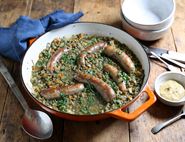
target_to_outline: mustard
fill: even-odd
[[[178,101],[182,99],[185,95],[185,90],[183,86],[174,80],[169,80],[165,82],[160,85],[160,90],[159,88],[160,94],[161,96],[166,99],[170,101]]]

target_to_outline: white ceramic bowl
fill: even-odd
[[[180,72],[165,72],[161,74],[156,78],[155,85],[155,91],[159,100],[163,103],[170,106],[180,106],[185,104],[185,98],[184,96],[181,100],[177,101],[170,101],[161,96],[159,91],[160,85],[168,80],[174,80],[181,84],[185,89],[185,74]]]
[[[133,26],[139,29],[148,30],[159,30],[163,29],[169,25],[174,18],[175,8],[175,4],[174,0],[124,0],[122,3],[121,10],[122,8],[122,12],[127,22],[131,24]]]
[[[148,41],[152,41],[162,38],[167,32],[171,26],[173,22],[173,20],[164,28],[160,30],[150,31],[148,30],[144,30],[138,29],[131,25],[126,21],[124,16],[123,16],[121,12],[121,16],[122,26],[124,30],[133,36],[139,39]]]

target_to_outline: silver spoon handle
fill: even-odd
[[[175,67],[171,65],[164,61],[161,57],[154,53],[155,52],[150,51],[150,53],[158,59],[163,63],[165,64],[168,69],[168,70],[173,71],[178,71]]]
[[[157,133],[162,129],[170,124],[171,124],[176,121],[180,119],[184,114],[182,113],[178,115],[171,119],[159,124],[152,128],[152,130],[151,130],[153,134],[156,134]]]
[[[0,71],[3,76],[11,89],[13,93],[21,104],[25,111],[28,111],[29,109],[29,107],[24,98],[22,95],[22,94],[16,84],[14,80],[10,74],[8,70],[3,63],[1,57],[0,60]]]
[[[173,63],[178,66],[185,69],[185,64],[179,62],[169,58],[166,56],[164,55],[160,56],[164,59],[166,59],[166,60],[171,62],[172,63]]]
[[[156,54],[155,53],[151,51],[150,53],[157,58],[167,66],[170,65],[168,64]]]

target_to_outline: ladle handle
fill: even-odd
[[[0,57],[0,71],[3,76],[11,89],[13,93],[21,104],[25,111],[28,111],[29,109],[29,107],[27,103],[22,95],[22,94],[16,84],[14,80],[10,74],[8,70],[5,66],[2,60],[2,57]]]

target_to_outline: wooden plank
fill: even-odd
[[[73,12],[74,6],[74,0],[33,0],[32,7],[30,12],[30,16],[34,18],[41,18],[39,17],[44,16],[56,10],[63,10],[67,12]]]
[[[66,120],[64,124],[64,142],[77,142],[75,141],[84,142],[113,142],[117,141],[126,142],[130,141],[128,139],[129,134],[128,131],[128,123],[118,120],[117,120],[113,118],[95,122],[80,122],[68,121]]]
[[[8,26],[13,22],[21,15],[27,15],[28,13],[29,6],[30,0],[17,0],[13,1],[1,0],[0,3],[0,12],[1,10],[0,14],[1,18],[0,19],[0,25],[3,26]]]
[[[184,25],[185,21],[185,2],[182,0],[176,0],[176,5],[175,20],[172,26],[172,31],[174,38],[175,45],[177,49],[178,53],[179,52],[185,53],[185,23]]]
[[[2,75],[0,75],[0,91],[1,89],[0,96],[0,105],[1,103],[0,108],[0,123],[1,121],[3,112],[5,103],[7,97],[8,89],[9,89],[7,84],[4,79]],[[11,69],[13,65],[11,61],[9,60],[3,60],[4,64],[7,66],[8,70],[12,70]]]
[[[6,142],[13,141],[11,142],[18,141],[24,141],[28,140],[29,136],[28,138],[25,134],[21,134],[24,133],[20,128],[20,122],[23,112],[19,104],[15,98],[12,94],[10,90],[7,86],[7,84],[3,78],[2,77],[0,78],[1,84],[1,92],[0,96],[1,96],[0,100],[0,104],[2,104],[0,108],[0,114],[1,118],[0,123],[0,142]],[[8,26],[13,22],[21,15],[26,15],[28,12],[29,3],[30,1],[29,0],[23,1],[17,1],[19,0],[11,1],[1,0],[0,5],[0,9],[1,13],[0,14],[1,18],[0,20],[1,26],[5,26],[4,27]],[[12,75],[13,73],[13,62],[7,59],[6,58],[5,63],[11,73]],[[3,112],[1,108],[1,107],[3,107]],[[4,103],[2,102],[5,101]]]
[[[0,142],[17,142],[17,141],[21,142],[25,142],[29,140],[29,138],[21,128],[21,119],[23,115],[23,111],[20,105],[9,89],[8,91],[7,99],[6,101],[4,110],[0,127]]]
[[[20,2],[16,1],[14,2],[3,0],[1,0],[0,3],[0,12],[0,26],[6,27],[7,26],[8,26],[18,18],[20,14],[25,14],[27,10],[27,6],[25,6],[29,1],[30,0],[24,1],[23,0]],[[1,82],[0,87],[1,91],[0,96],[0,104],[3,104],[1,105],[0,106],[0,122],[1,120],[1,116],[3,111],[5,100],[7,95],[8,87],[7,89],[7,84],[4,80],[2,76],[0,76],[0,80]],[[13,62],[10,60],[4,60],[5,63],[9,70],[11,70],[13,66]]]
[[[180,108],[178,106],[177,108],[173,107],[166,106],[158,101],[158,102],[136,120],[130,123],[130,134],[131,142],[136,142],[134,141],[142,142],[146,142],[150,141],[159,142],[157,141],[163,142],[167,142],[165,141],[172,142],[180,142],[185,141],[185,139],[184,135],[185,131],[184,127],[185,123],[181,120],[169,126],[154,136],[151,132],[151,128],[157,124],[173,116],[179,112]],[[175,40],[177,48],[178,46],[177,50],[179,50],[184,51],[182,50],[182,46],[181,44],[185,45],[183,42],[183,37],[179,37],[182,36],[183,32],[182,28],[178,28],[180,27],[185,27],[182,21],[183,20],[182,15],[184,14],[185,10],[182,10],[182,5],[185,6],[185,2],[181,0],[177,0],[176,2],[177,6],[176,14],[175,19],[176,19],[173,25],[172,30],[174,32],[169,31],[162,39],[156,42],[151,43],[152,46],[169,49],[172,50],[176,50],[173,38],[173,33],[175,36]],[[153,89],[154,85],[154,82],[157,76],[161,73],[165,71],[165,69],[160,67],[160,66],[152,62],[151,67],[151,71],[150,75],[149,84]],[[130,111],[134,111],[136,107],[143,102],[143,99],[142,99],[130,107]],[[175,29],[175,25],[178,27],[177,32]],[[181,18],[178,18],[177,15],[181,15]],[[182,42],[178,43],[180,39]],[[185,19],[185,14],[184,17]],[[181,48],[178,47],[180,46]]]
[[[75,0],[75,11],[80,11],[80,10],[84,12],[84,16],[81,19],[81,21],[96,22],[105,23],[111,25],[112,25],[119,28],[121,27],[120,12],[120,0],[91,0],[87,1],[83,0]]]
[[[118,120],[111,118],[113,119],[109,119],[96,122],[81,122],[65,121],[64,126],[64,139],[62,139],[66,142],[73,142],[77,141],[84,142],[108,142],[106,141],[112,142],[116,141],[129,142],[129,137],[128,124],[129,123]],[[87,0],[89,1],[81,0],[76,0],[75,2],[75,6],[74,11],[78,12],[76,11],[82,10],[85,14],[81,21],[101,22],[119,27],[120,27],[121,23],[120,24],[121,21],[119,15],[119,7],[120,1],[118,0]]]

